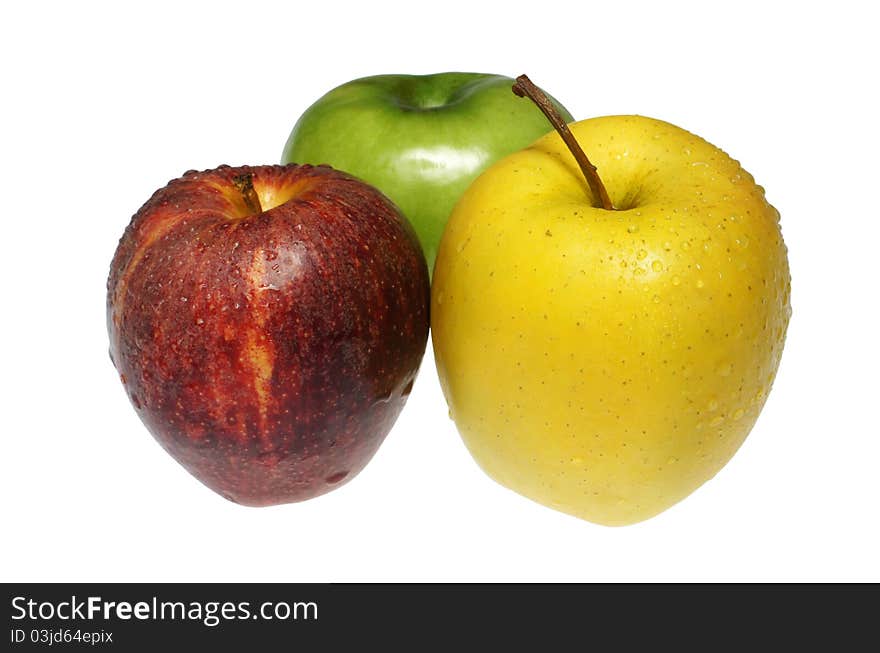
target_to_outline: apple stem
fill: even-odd
[[[593,195],[599,199],[602,208],[608,210],[615,210],[613,205],[595,166],[591,163],[573,135],[565,122],[545,93],[532,83],[528,76],[524,74],[517,77],[512,87],[513,92],[520,97],[527,97],[533,101],[544,114],[563,140],[579,165]]]
[[[262,213],[262,207],[258,195],[253,186],[253,175],[249,173],[235,176],[232,180],[237,189],[240,193],[248,209],[255,215]]]

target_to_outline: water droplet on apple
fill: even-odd
[[[742,248],[747,248],[750,242],[747,236],[743,235],[735,240],[736,245]]]
[[[196,319],[196,323],[198,326],[202,326],[205,324],[205,320],[202,318],[200,317]]]
[[[686,240],[681,243],[681,248],[682,250],[686,250],[690,249],[691,246],[689,241]]]
[[[724,416],[718,415],[713,418],[710,422],[710,426],[715,427],[719,426],[723,423],[725,419]]]
[[[334,473],[325,478],[325,482],[328,484],[335,484],[341,481],[346,478],[349,473],[347,470]]]
[[[717,410],[718,406],[718,404],[717,400],[713,398],[714,399],[711,399],[707,407],[708,411],[713,411]]]
[[[634,224],[630,224],[627,228],[628,233],[632,234],[637,232],[639,228],[638,225]]]
[[[188,298],[184,296],[182,296],[181,298],[180,296],[180,301],[184,303],[186,303],[188,300]]]
[[[703,288],[705,285],[704,281],[701,279],[699,280],[697,280],[696,285],[697,288]]]
[[[658,260],[654,260],[656,261],[653,261],[651,266],[653,271],[658,273],[663,271],[663,264]]]
[[[668,465],[672,465],[676,464],[679,460],[676,456],[671,456],[667,459],[666,464]]]
[[[652,299],[653,302],[655,303],[659,303],[661,302],[661,298],[660,296],[655,294]]]
[[[732,418],[734,421],[739,420],[743,417],[744,413],[744,409],[739,408],[734,411]]]
[[[674,286],[676,286],[680,285],[681,281],[680,277],[676,275],[677,276],[673,276],[671,281]]]
[[[646,251],[642,249],[637,252],[637,258],[638,260],[642,260],[647,257],[647,253]]]

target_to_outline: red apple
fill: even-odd
[[[374,455],[405,403],[424,352],[428,330],[429,283],[426,263],[413,230],[397,208],[375,188],[327,166],[290,165],[193,170],[159,190],[135,215],[118,245],[109,276],[107,313],[111,356],[134,407],[157,441],[196,478],[231,501],[256,506],[305,500],[331,490],[354,477]]]

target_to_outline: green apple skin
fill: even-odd
[[[309,107],[294,126],[283,152],[282,163],[328,164],[372,184],[394,201],[413,224],[431,271],[443,229],[456,202],[473,180],[492,163],[531,144],[552,129],[537,106],[512,94],[513,79],[504,76],[476,73],[449,72],[430,75],[382,75],[357,79],[335,88]],[[565,121],[572,121],[571,114],[554,100]]]

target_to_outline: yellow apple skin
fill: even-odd
[[[669,508],[715,475],[736,452],[754,425],[778,369],[790,313],[790,274],[777,211],[765,200],[764,191],[736,161],[706,141],[671,124],[639,116],[613,116],[580,121],[569,126],[597,169],[617,210],[597,209],[575,160],[555,132],[490,167],[469,187],[452,213],[440,245],[432,289],[432,331],[437,368],[450,413],[475,461],[497,482],[542,504],[596,523],[618,526],[638,522]]]

